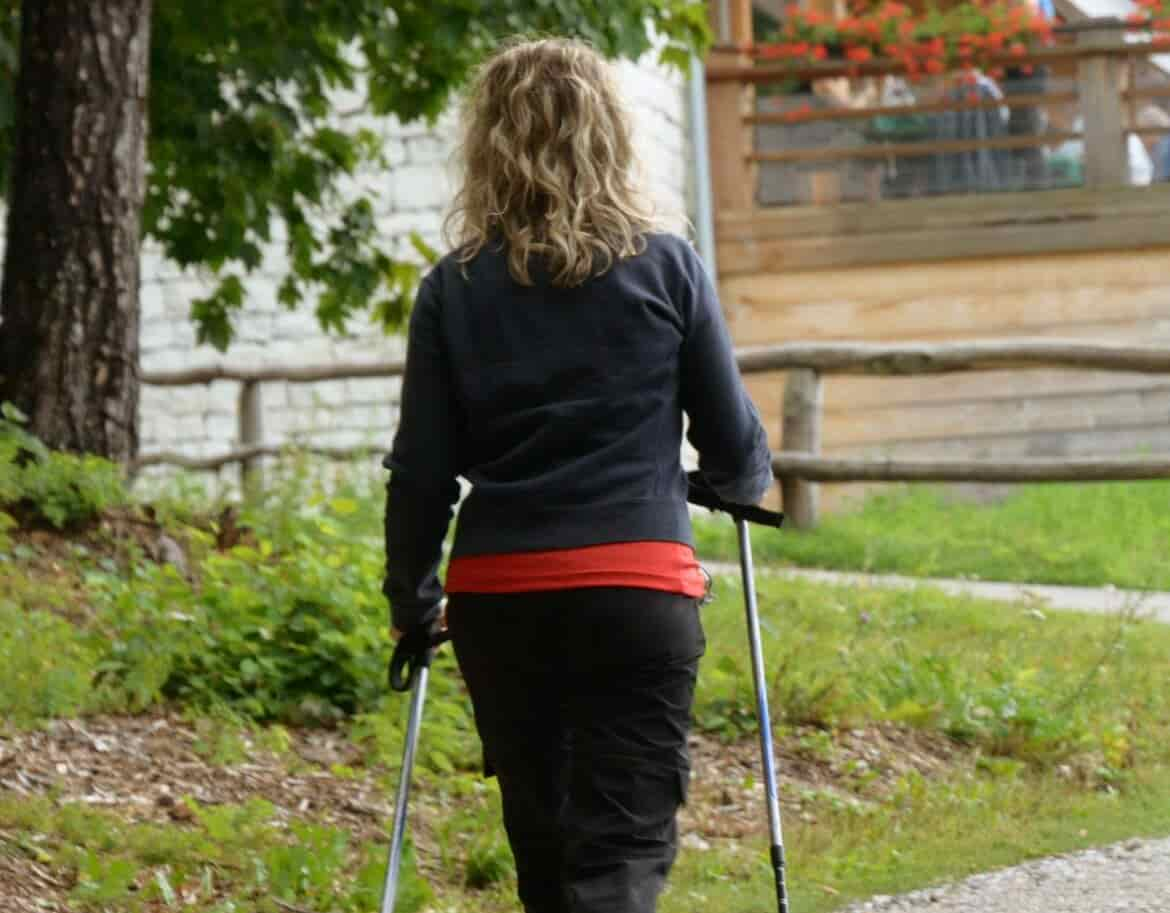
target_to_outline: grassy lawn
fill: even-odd
[[[933,487],[913,486],[873,496],[851,510],[823,518],[819,528],[810,532],[760,530],[752,536],[758,560],[800,566],[918,576],[967,577],[988,580],[1170,590],[1170,492],[1170,482],[1155,481],[1130,483],[1023,485],[1005,500],[987,505],[956,499]],[[696,524],[700,551],[706,556],[736,561],[734,530],[718,518],[704,518]]]
[[[74,483],[92,468],[67,462],[39,467],[36,482],[4,474],[0,461],[0,533],[0,669],[0,909],[227,912],[373,911],[381,881],[391,795],[397,776],[407,701],[383,688],[388,643],[377,538],[381,500],[377,483],[292,476],[259,500],[227,514],[195,496],[158,502],[150,512],[117,490]],[[795,910],[829,912],[855,898],[907,889],[1036,856],[1137,835],[1170,833],[1170,629],[1135,617],[1083,617],[918,591],[878,591],[768,579],[759,591]],[[705,907],[747,913],[773,909],[741,596],[733,582],[720,580],[716,601],[704,610],[709,645],[696,699],[695,777],[681,822],[685,845],[662,909],[674,913]],[[478,777],[479,750],[466,696],[448,650],[437,660],[419,762],[412,829],[417,841],[401,912],[498,913],[516,910],[512,862],[500,828],[497,788]],[[37,509],[48,490],[60,524]]]

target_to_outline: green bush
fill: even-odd
[[[202,705],[224,702],[254,719],[329,720],[372,707],[382,691],[389,648],[387,612],[380,591],[381,564],[377,551],[340,535],[328,512],[303,518],[298,529],[280,551],[268,540],[237,546],[225,552],[211,551],[197,567],[197,581],[188,580],[173,565],[138,565],[127,578],[109,574],[95,584],[105,621],[114,634],[102,672],[122,684],[132,704],[146,705],[160,695]]]
[[[40,719],[74,715],[92,704],[92,680],[96,657],[85,642],[85,637],[64,620],[44,612],[25,610],[6,599],[0,598],[0,668],[3,672],[3,684],[0,688],[0,719],[19,725],[28,724]]]
[[[0,405],[0,506],[34,523],[47,523],[58,529],[82,525],[90,521],[107,508],[127,502],[127,494],[119,469],[114,463],[92,455],[77,455],[51,451],[23,428],[25,417],[8,403]]]
[[[326,496],[308,493],[285,504],[245,509],[239,525],[250,530],[241,544],[222,553],[213,548],[212,535],[192,529],[194,559],[190,579],[171,565],[137,564],[128,575],[92,572],[88,581],[105,647],[100,667],[104,688],[117,696],[110,699],[139,710],[163,698],[203,707],[226,705],[249,719],[324,724],[355,716],[355,735],[373,759],[395,763],[401,747],[402,720],[387,708],[403,709],[406,702],[397,697],[387,702],[386,672],[391,649],[387,606],[381,590],[385,562],[380,542],[366,535],[376,500],[356,490]],[[423,766],[439,773],[478,764],[471,710],[448,649],[436,661]]]

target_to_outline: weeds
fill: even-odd
[[[950,597],[928,590],[892,591],[834,588],[797,581],[767,580],[759,587],[771,702],[777,720],[834,729],[882,719],[940,732],[989,754],[1043,766],[1077,759],[1115,780],[1125,770],[1106,760],[1108,734],[1133,719],[1132,700],[1140,700],[1149,731],[1135,736],[1132,749],[1167,757],[1156,735],[1170,711],[1170,697],[1162,680],[1160,651],[1170,644],[1170,631],[1134,617],[1093,618],[1053,613],[1042,621],[1013,606]],[[732,741],[752,731],[755,710],[750,671],[742,657],[747,648],[736,593],[728,587],[704,615],[710,646],[700,674],[696,705],[696,725]]]

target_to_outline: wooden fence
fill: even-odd
[[[1158,346],[1088,343],[1076,340],[1022,339],[931,344],[797,343],[740,350],[736,356],[742,373],[787,372],[783,410],[782,445],[772,464],[780,483],[784,508],[794,526],[807,529],[817,522],[817,482],[996,482],[1110,481],[1170,478],[1170,458],[966,460],[958,459],[909,460],[824,458],[819,455],[823,392],[822,377],[826,374],[858,374],[882,377],[1015,369],[1062,368],[1138,373],[1170,374],[1170,349]],[[255,478],[258,460],[289,448],[263,442],[261,384],[265,382],[308,383],[313,381],[402,376],[403,360],[357,364],[245,369],[217,368],[145,373],[142,382],[158,386],[179,386],[233,379],[241,384],[238,410],[239,446],[221,455],[197,459],[166,451],[141,456],[133,466],[171,465],[194,470],[214,470],[239,462],[245,486]],[[307,448],[307,452],[343,460],[367,452],[368,448]]]

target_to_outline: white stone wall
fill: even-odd
[[[237,339],[224,356],[209,347],[197,347],[189,315],[190,302],[211,288],[205,278],[177,270],[149,249],[143,257],[141,360],[143,371],[172,370],[209,364],[252,365],[295,365],[401,357],[405,342],[368,325],[355,325],[344,339],[322,333],[309,307],[291,313],[276,301],[276,290],[284,273],[281,248],[274,246],[262,270],[248,279],[246,305],[237,319]],[[378,200],[379,223],[394,256],[415,257],[406,239],[410,231],[418,231],[434,248],[442,250],[440,229],[453,184],[450,161],[455,137],[455,116],[447,115],[433,128],[389,122],[374,126],[384,135],[390,172],[363,176],[358,183]],[[398,380],[365,379],[307,384],[268,383],[262,386],[264,436],[267,443],[310,441],[318,445],[388,448],[397,419]],[[618,74],[632,117],[645,183],[662,217],[674,230],[686,233],[689,175],[685,82],[682,75],[647,61],[618,64]],[[217,382],[210,385],[180,388],[143,386],[140,411],[141,452],[170,450],[197,457],[224,452],[237,443],[237,383]]]

